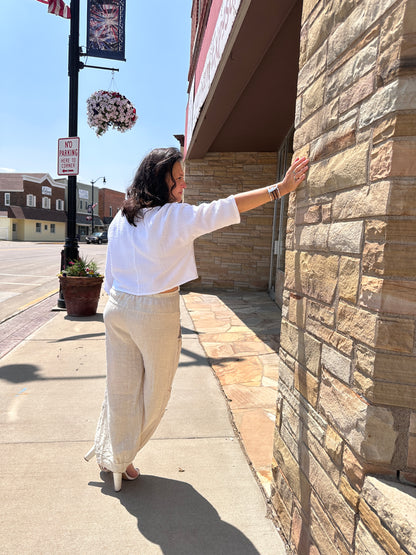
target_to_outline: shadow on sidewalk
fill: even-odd
[[[120,493],[115,493],[112,488],[112,480],[108,474],[105,484],[90,481],[91,486],[102,487],[102,493],[117,498],[130,514],[136,518],[139,532],[150,541],[160,546],[163,554],[168,555],[183,555],[189,553],[209,553],[233,555],[260,555],[258,551],[247,537],[235,527],[222,520],[214,507],[188,483],[150,475],[141,476],[137,482],[126,485]]]
[[[71,376],[61,376],[45,378],[39,374],[40,369],[38,366],[30,364],[10,364],[8,365],[0,366],[0,380],[5,380],[11,383],[21,383],[39,381],[71,380],[88,379],[102,379],[106,377],[105,375]]]

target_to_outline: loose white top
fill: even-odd
[[[109,240],[108,244],[104,288],[108,294],[111,288],[134,295],[146,295],[159,293],[183,284],[198,277],[194,254],[194,240],[198,237],[224,227],[241,222],[234,195],[227,198],[195,206],[184,203],[168,203],[163,206],[145,209],[143,218],[137,220],[136,227],[129,224],[126,217],[119,211],[114,218],[109,228],[108,235]]]

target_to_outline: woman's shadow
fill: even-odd
[[[128,512],[136,518],[139,532],[151,542],[160,546],[163,554],[170,555],[222,555],[260,555],[258,551],[247,537],[238,529],[222,520],[214,507],[188,483],[150,475],[142,475],[137,482],[128,484],[124,483],[122,491],[118,493],[113,492],[111,475],[105,475],[106,482],[102,490],[103,494],[117,497]]]

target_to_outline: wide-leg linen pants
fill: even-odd
[[[95,437],[95,452],[98,464],[114,472],[123,472],[154,433],[165,411],[170,396],[173,379],[178,365],[181,345],[179,291],[151,295],[137,296],[112,290],[104,311],[104,319],[106,331],[107,377],[105,395]]]

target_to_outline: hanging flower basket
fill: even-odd
[[[105,91],[101,90],[92,94],[87,101],[87,105],[88,125],[95,129],[97,136],[103,135],[108,129],[111,126],[119,131],[124,132],[132,128],[136,122],[138,118],[136,110],[130,101],[124,96],[117,92]]]

